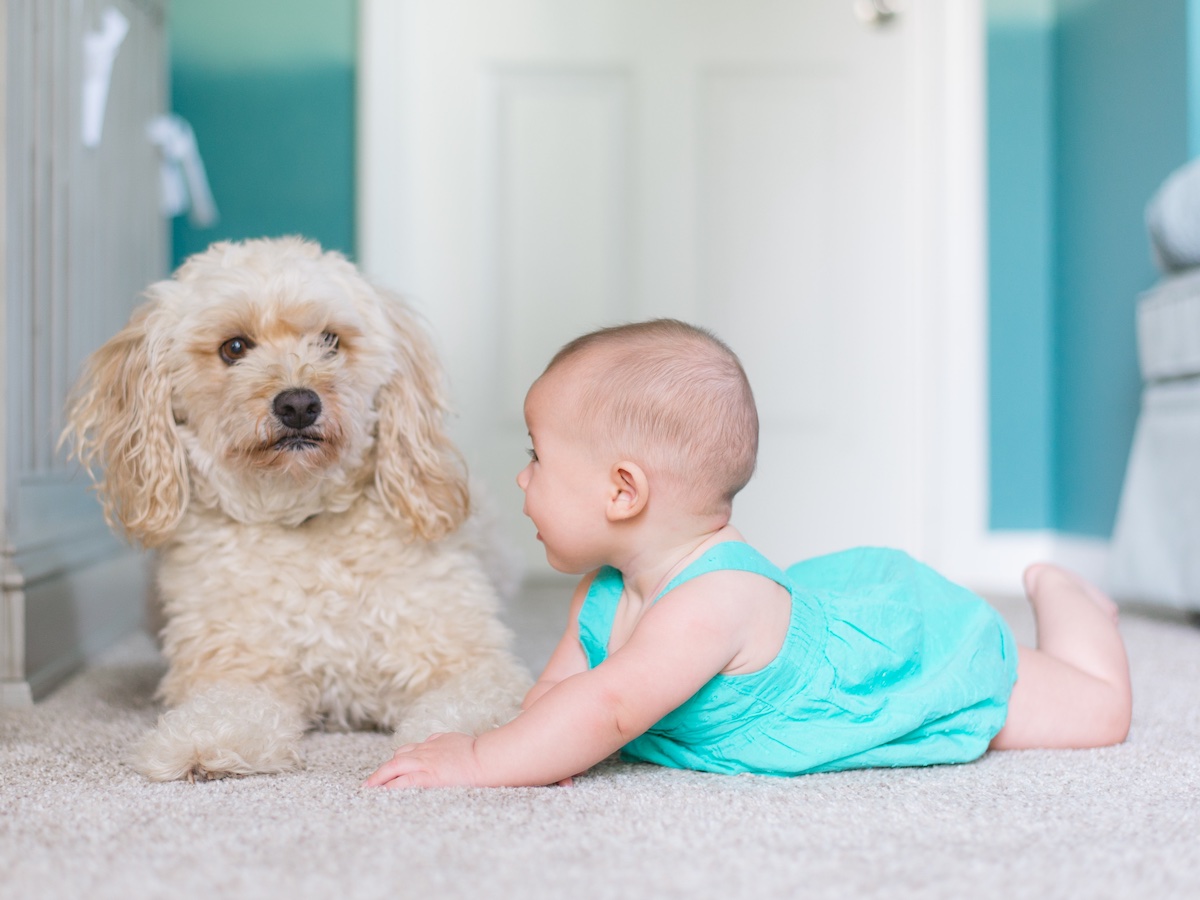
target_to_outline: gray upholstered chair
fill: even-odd
[[[1147,223],[1163,279],[1139,299],[1137,307],[1138,356],[1144,383],[1142,403],[1112,539],[1108,588],[1118,600],[1138,601],[1200,611],[1200,159],[1170,176],[1147,206]]]

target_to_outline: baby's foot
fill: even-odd
[[[1117,604],[1106,594],[1086,579],[1062,567],[1048,563],[1036,563],[1026,568],[1023,577],[1023,582],[1026,594],[1031,601],[1036,603],[1043,579],[1048,576],[1052,578],[1060,578],[1075,587],[1096,604],[1114,623],[1118,622],[1119,612]]]

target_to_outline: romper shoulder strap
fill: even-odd
[[[655,599],[655,602],[671,590],[692,579],[713,571],[728,570],[746,571],[764,576],[790,590],[792,586],[786,575],[777,567],[751,546],[741,541],[726,541],[713,546],[671,580]]]

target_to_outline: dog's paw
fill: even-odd
[[[450,681],[418,698],[405,711],[394,733],[395,746],[424,741],[431,733],[458,732],[476,735],[505,724],[520,714],[520,702],[528,685],[523,675],[517,670],[511,684],[503,686],[494,682],[484,682],[472,675]]]
[[[463,729],[441,718],[427,718],[423,717],[407,717],[394,732],[392,738],[393,747],[399,747],[408,744],[418,744],[424,742],[433,734],[459,732]]]
[[[162,715],[155,729],[145,737],[135,752],[131,763],[137,771],[154,781],[186,780],[190,782],[256,774],[276,774],[303,768],[297,745],[304,729],[299,716],[288,713],[282,704],[257,689],[221,686],[208,689]]]
[[[462,733],[477,735],[508,723],[521,712],[518,705],[500,707],[484,710],[467,708],[434,710],[418,705],[405,716],[393,733],[393,745],[397,747],[409,743],[423,743],[431,734],[446,733]]]
[[[303,768],[303,762],[297,750],[291,746],[268,748],[260,738],[251,742],[232,740],[227,743],[205,735],[186,736],[173,734],[160,727],[146,736],[136,751],[131,762],[135,769],[151,780],[160,782],[182,780],[192,782],[256,774],[277,774]]]

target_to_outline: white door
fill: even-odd
[[[535,571],[545,566],[514,482],[528,444],[521,412],[526,389],[561,343],[594,327],[647,317],[676,316],[713,328],[741,356],[759,402],[762,438],[758,473],[735,504],[735,524],[779,564],[858,543],[885,544],[921,552],[926,509],[921,425],[928,383],[920,290],[923,255],[917,154],[918,50],[910,15],[876,27],[863,22],[847,0],[364,0],[360,180],[360,260],[373,276],[408,295],[429,320],[445,357],[458,418],[454,427],[474,474],[485,480]]]

